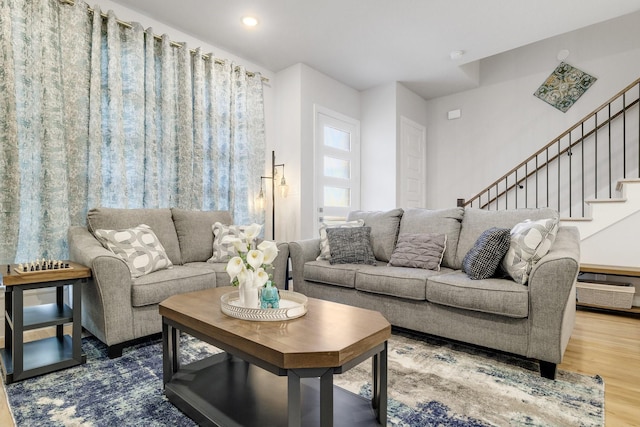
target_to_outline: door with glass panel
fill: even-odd
[[[315,114],[315,196],[315,208],[316,224],[335,221],[344,220],[349,212],[360,208],[360,126],[359,121],[316,105]]]

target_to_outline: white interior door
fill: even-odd
[[[319,106],[315,106],[315,146],[314,155],[315,171],[314,175],[315,183],[315,224],[345,219],[349,211],[360,209],[360,123],[356,120]]]
[[[400,151],[401,160],[400,175],[400,206],[408,208],[411,207],[419,208],[426,207],[426,128],[419,124],[401,115],[400,126],[400,138],[401,142]]]

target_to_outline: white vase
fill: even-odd
[[[240,281],[238,288],[239,292],[239,302],[241,306],[248,308],[259,308],[259,298],[258,289],[251,283],[245,283],[244,281]]]

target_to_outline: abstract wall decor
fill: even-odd
[[[533,95],[544,101],[561,111],[565,112],[579,99],[582,94],[594,84],[597,78],[590,75],[566,63],[562,62],[536,91]]]

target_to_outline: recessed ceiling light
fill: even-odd
[[[451,60],[456,60],[461,59],[465,52],[462,50],[455,50],[450,52],[450,56]]]
[[[242,18],[242,22],[245,26],[250,27],[255,27],[258,23],[258,19],[252,16],[246,16]]]
[[[558,52],[557,57],[558,60],[563,61],[568,57],[570,52],[566,49],[563,49]]]

